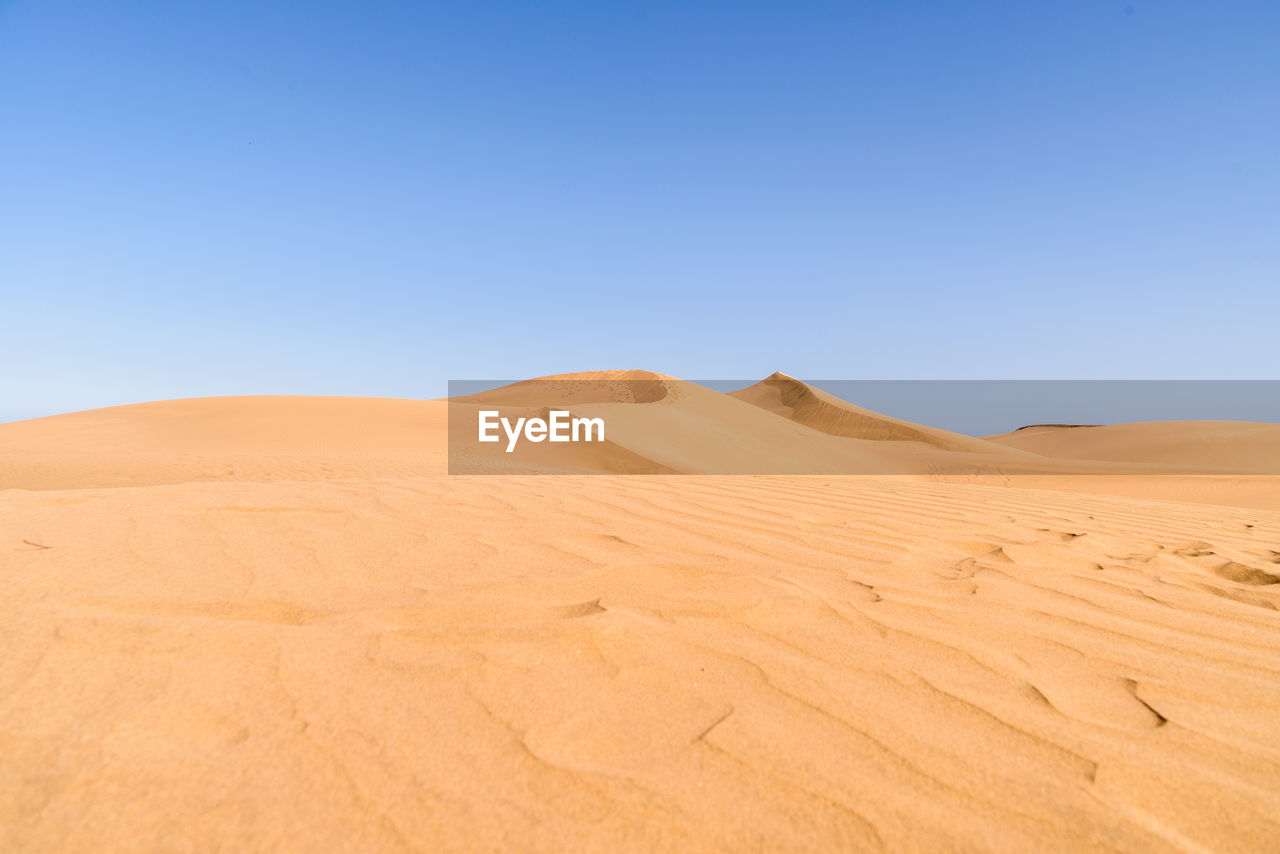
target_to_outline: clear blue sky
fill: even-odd
[[[149,399],[247,393],[442,396],[447,378],[516,378],[577,369],[643,367],[693,378],[757,378],[777,369],[807,378],[1275,378],[1280,297],[1280,4],[1265,2],[536,2],[0,2],[0,420]]]

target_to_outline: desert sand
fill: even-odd
[[[601,395],[569,382],[554,401],[545,383],[499,390],[451,405],[535,411],[553,404],[610,414],[610,442],[581,456],[540,445],[517,463],[559,475],[446,475],[449,462],[500,471],[458,432],[447,457],[448,402],[359,398],[214,398],[141,404],[0,425],[0,849],[18,851],[179,850],[403,851],[736,850],[1257,852],[1280,849],[1280,503],[1278,427],[1213,422],[1036,430],[976,439],[872,413],[777,374],[732,396],[636,371],[596,374]]]

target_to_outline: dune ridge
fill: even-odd
[[[550,375],[504,385],[494,389],[473,394],[451,398],[454,402],[492,405],[523,406],[537,406],[552,403],[563,406],[581,403],[651,403],[661,401],[674,393],[682,381],[670,376],[646,370],[631,369],[581,372]]]
[[[937,449],[983,453],[1001,453],[1001,449],[973,437],[912,423],[871,411],[842,400],[782,372],[776,372],[760,382],[746,388],[728,393],[733,397],[750,403],[830,435],[867,440],[920,443]]]

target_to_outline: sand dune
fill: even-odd
[[[456,402],[517,407],[544,406],[552,403],[563,406],[587,403],[651,403],[666,400],[680,385],[693,385],[671,376],[644,370],[578,372],[553,375],[513,383],[479,393],[451,398]]]
[[[136,404],[0,425],[0,486],[33,489],[219,481],[304,480],[422,476],[444,472],[452,461],[454,473],[658,474],[859,474],[945,476],[1109,475],[1280,474],[1280,426],[1237,422],[1177,422],[1027,431],[980,439],[907,422],[857,407],[780,373],[731,395],[648,371],[598,371],[539,378],[448,402],[368,398],[267,396],[192,399]],[[608,443],[600,447],[523,444],[515,455],[475,441],[475,412],[490,408],[510,417],[545,416],[552,406],[586,417],[604,417],[609,425]]]
[[[1280,425],[1237,421],[1163,421],[1096,426],[1058,427],[1043,425],[987,438],[992,442],[1049,457],[1059,458],[1186,465],[1231,471],[1280,473]]]
[[[508,417],[544,414],[549,406],[562,407],[576,416],[605,418],[610,444],[635,458],[646,460],[658,470],[685,474],[840,473],[887,473],[901,470],[901,464],[876,443],[833,440],[827,435],[695,383],[643,372],[627,371],[568,375],[516,384],[451,402],[456,427],[450,435],[453,472],[486,472],[508,463],[520,466],[523,471],[568,471],[572,473],[600,473],[584,457],[549,445],[523,445],[516,454],[506,454],[501,447],[481,447],[474,441],[474,410],[494,407]],[[572,469],[550,468],[543,461],[552,455],[573,457]]]
[[[860,474],[949,476],[1118,475],[1280,474],[1280,425],[1249,425],[1256,430],[1222,430],[1221,423],[1197,436],[1194,427],[1171,421],[1169,437],[1161,437],[1159,425],[1118,425],[1121,436],[1109,444],[1085,442],[1079,452],[1064,452],[1051,436],[1079,434],[1083,427],[1063,432],[1053,424],[997,437],[977,438],[896,419],[846,402],[779,372],[752,386],[726,394],[684,380],[644,371],[608,371],[560,375],[517,383],[451,401],[450,462],[452,473]],[[510,454],[500,446],[478,444],[474,435],[478,411],[494,410],[509,418],[544,417],[553,406],[583,417],[603,417],[609,426],[609,445],[583,454],[561,446],[525,444]]]
[[[981,439],[905,421],[871,411],[842,400],[781,372],[776,372],[755,385],[730,393],[734,397],[788,418],[824,433],[847,438],[900,442],[913,442],[943,450],[1001,454],[1006,452]]]
[[[1280,849],[1280,659],[1280,511],[1245,506],[1273,495],[1265,478],[1026,475],[982,484],[887,476],[444,476],[445,403],[344,398],[229,398],[148,404],[0,425],[0,639],[0,850],[478,850],[1263,851]],[[564,406],[629,413],[615,445],[590,464],[699,465],[695,452],[754,454],[776,440],[797,460],[848,443],[848,462],[877,464],[898,454],[1003,457],[997,452],[944,450],[925,438],[845,438],[748,402],[657,375],[668,391],[651,398],[652,377],[635,375],[632,400],[576,398]],[[539,384],[490,393],[484,405],[535,410],[554,403]],[[654,434],[679,422],[705,444],[664,447]],[[1149,488],[1180,501],[1099,492]]]
[[[284,396],[259,396],[186,399],[135,404],[0,424],[0,488],[34,489],[156,484],[228,480],[312,480],[437,474],[445,471],[446,406],[443,402],[402,399]]]

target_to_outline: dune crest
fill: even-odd
[[[517,382],[474,394],[451,398],[453,402],[518,406],[570,405],[580,403],[651,403],[660,401],[672,394],[681,381],[673,377],[649,371],[633,370],[590,371],[550,375]]]
[[[874,441],[915,442],[939,449],[983,453],[1002,453],[1001,449],[980,439],[905,421],[866,409],[838,398],[784,373],[776,372],[753,386],[728,393],[734,397],[829,435]]]

